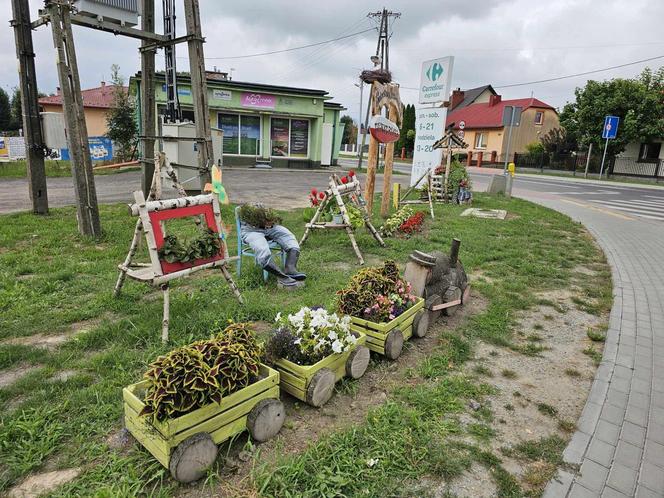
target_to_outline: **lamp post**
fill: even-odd
[[[360,143],[359,139],[362,132],[362,119],[363,97],[363,89],[364,83],[361,79],[358,83],[353,84],[360,89],[360,103],[358,113],[358,133],[356,139],[356,144],[358,148],[358,155],[363,152],[359,149]]]

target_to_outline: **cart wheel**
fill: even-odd
[[[317,407],[323,406],[332,396],[336,378],[334,373],[329,368],[322,368],[313,376],[307,389],[306,396],[306,402],[312,406]]]
[[[364,374],[368,366],[370,358],[370,351],[365,345],[359,345],[355,350],[351,352],[346,362],[345,369],[347,375],[354,379],[360,379]]]
[[[270,439],[279,433],[285,420],[285,409],[283,403],[278,399],[271,398],[264,399],[256,403],[248,415],[247,420],[247,427],[252,438],[258,442],[264,442]]]
[[[422,338],[426,336],[430,325],[430,318],[432,313],[427,310],[423,309],[417,312],[415,316],[413,321],[412,326],[413,335],[418,338]]]
[[[384,348],[385,352],[385,356],[389,359],[393,360],[397,359],[400,355],[403,349],[404,338],[402,333],[397,327],[389,332],[386,338]]]
[[[208,433],[200,432],[186,439],[177,446],[172,455],[170,460],[169,467],[172,477],[178,481],[183,483],[187,483],[195,481],[201,478],[205,475],[207,470],[215,461],[218,453],[218,448]]]
[[[462,294],[461,289],[455,286],[450,286],[443,296],[443,301],[445,303],[461,299]],[[458,309],[460,305],[457,305],[442,309],[446,316],[454,316]]]

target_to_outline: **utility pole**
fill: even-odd
[[[22,123],[26,147],[27,170],[29,194],[32,202],[33,214],[48,214],[48,202],[47,187],[44,160],[44,147],[39,113],[38,98],[31,25],[28,0],[12,0],[13,19],[10,23],[14,29],[16,48],[19,70],[19,83],[21,95]]]
[[[142,177],[141,188],[146,198],[148,198],[154,174],[155,139],[154,141],[156,124],[155,107],[156,109],[155,94],[155,49],[147,50],[141,50],[141,85],[140,89],[141,109],[141,155]],[[155,11],[154,0],[141,0],[141,29],[146,32],[155,33]],[[141,43],[144,48],[148,45],[155,44],[144,38]]]
[[[584,178],[587,178],[588,174],[589,166],[591,158],[593,142],[590,142],[587,154],[586,164],[585,167]]]
[[[87,236],[97,237],[101,236],[101,227],[86,125],[76,56],[71,25],[71,5],[57,3],[48,1],[46,5],[52,25],[53,41],[57,52],[56,63],[63,99],[63,109],[71,162],[77,208],[77,218],[80,233]]]
[[[358,148],[358,154],[361,154],[363,152],[359,148],[359,137],[362,133],[362,124],[361,117],[362,119],[363,96],[363,91],[364,83],[360,78],[359,83],[353,84],[360,89],[360,103],[359,107],[358,126],[358,133],[356,139],[356,145]]]

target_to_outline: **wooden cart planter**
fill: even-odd
[[[425,314],[424,307],[425,302],[422,298],[418,298],[417,302],[402,314],[389,322],[375,322],[356,317],[352,317],[351,327],[353,331],[362,332],[367,335],[367,346],[370,350],[394,360],[399,357],[402,351],[404,342],[412,336],[423,337],[427,334],[428,322],[422,319]]]
[[[278,359],[274,365],[280,373],[280,383],[281,389],[316,408],[325,404],[332,396],[335,383],[345,376],[357,379],[363,376],[367,368],[370,357],[369,349],[365,345],[368,337],[361,331],[357,331],[358,338],[355,349],[347,352],[327,356],[313,365],[303,366],[297,364],[286,359]]]
[[[164,467],[169,468],[173,477],[180,482],[190,482],[201,478],[216,459],[218,449],[216,445],[248,429],[253,439],[262,442],[274,437],[280,430],[285,418],[285,410],[279,398],[279,372],[265,365],[261,365],[259,380],[248,386],[223,398],[220,404],[212,403],[182,416],[164,421],[156,421],[150,416],[138,416],[144,407],[143,396],[148,381],[143,381],[129,386],[123,389],[126,428]]]

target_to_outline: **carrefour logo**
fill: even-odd
[[[441,77],[444,71],[442,66],[438,62],[434,62],[426,71],[426,75],[429,80],[434,82]]]

